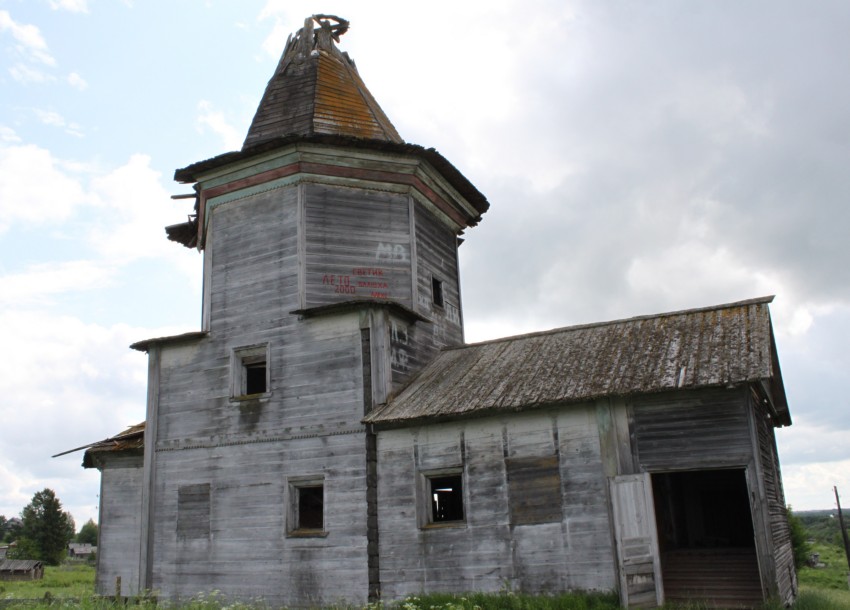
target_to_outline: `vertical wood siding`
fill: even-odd
[[[406,430],[390,430],[378,432],[378,486],[382,589],[387,600],[423,591],[497,591],[507,586],[515,590],[546,593],[572,589],[614,589],[616,578],[607,507],[606,479],[601,469],[598,434],[593,406],[581,406],[558,412],[513,415],[509,426],[498,417]],[[560,483],[558,495],[561,517],[545,523],[519,524],[511,520],[511,486],[507,474],[506,459],[516,464],[538,462],[557,466]],[[429,472],[459,467],[464,471],[465,523],[456,526],[422,527],[419,512],[426,509],[418,479]]]
[[[101,474],[98,563],[96,582],[96,592],[101,595],[114,595],[116,577],[121,577],[121,595],[134,595],[140,593],[139,578],[142,484],[142,456],[105,458]]]
[[[391,299],[411,308],[411,243],[407,196],[375,191],[330,187],[322,185],[309,184],[305,186],[306,260],[306,306],[311,307],[359,299]]]

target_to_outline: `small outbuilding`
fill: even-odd
[[[43,562],[38,560],[20,559],[5,559],[0,564],[0,581],[22,581],[39,580],[43,578],[44,572]]]

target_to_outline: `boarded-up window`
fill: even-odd
[[[177,535],[179,539],[205,539],[209,537],[210,525],[210,484],[200,484],[186,485],[178,487]]]
[[[505,459],[509,489],[509,501],[511,524],[518,525],[558,522],[562,519],[562,505],[560,475],[557,455],[548,457],[514,458]]]

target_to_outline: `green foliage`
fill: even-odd
[[[552,596],[535,596],[509,593],[497,594],[486,594],[475,593],[466,595],[426,595],[410,598],[398,603],[368,605],[366,610],[618,610],[619,606],[616,595],[610,594],[581,593]],[[164,602],[157,605],[156,601],[144,598],[132,601],[132,606],[127,606],[123,601],[117,603],[108,598],[100,598],[90,595],[79,595],[79,601],[61,601],[69,597],[61,593],[55,594],[49,590],[41,589],[40,594],[30,595],[29,599],[44,599],[43,603],[25,606],[33,610],[54,610],[58,608],[81,610],[124,610],[129,607],[141,610],[268,610],[268,606],[262,602],[248,603],[233,602],[216,592],[175,603]],[[850,592],[803,588],[794,606],[793,610],[850,610]],[[664,610],[706,610],[706,606],[699,604],[665,605]],[[781,604],[769,602],[758,610],[785,610]],[[11,595],[0,588],[0,601],[3,597],[21,599],[20,595]],[[358,610],[352,606],[336,606],[328,610]]]
[[[76,536],[76,542],[85,544],[89,544],[94,546],[97,545],[98,535],[98,525],[90,518],[81,528],[79,532]]]
[[[810,538],[822,543],[835,544],[842,544],[839,521],[837,510],[808,511],[803,511],[795,513],[801,520]],[[845,525],[850,524],[850,511],[846,510],[842,510]]]
[[[74,525],[73,520],[69,514],[62,511],[61,503],[52,490],[46,488],[35,493],[31,502],[23,510],[21,514],[22,521],[21,536],[33,542],[38,553],[29,559],[38,559],[49,565],[59,565],[66,555],[67,545],[74,535]]]
[[[786,510],[790,531],[794,562],[795,566],[798,570],[805,565],[808,560],[811,553],[811,548],[807,540],[809,536],[804,525],[802,520],[792,510],[790,505]]]
[[[41,599],[49,592],[53,598],[80,598],[92,595],[94,591],[95,573],[94,567],[83,564],[70,564],[55,567],[51,566],[45,567],[44,577],[40,580],[30,581],[9,581],[0,583],[6,590],[0,594],[0,601],[4,598],[21,599]]]
[[[815,542],[812,546],[812,552],[818,553],[824,566],[820,568],[805,566],[798,571],[798,579],[801,585],[823,589],[848,590],[847,576],[848,564],[842,547],[837,545]]]
[[[18,538],[14,547],[10,547],[6,554],[9,559],[31,559],[38,558],[39,550],[36,544],[33,540],[26,538]]]
[[[430,594],[408,598],[395,607],[401,610],[615,610],[619,608],[619,597],[613,593],[573,593],[549,596],[508,593],[497,594],[471,593],[460,596],[449,594]]]

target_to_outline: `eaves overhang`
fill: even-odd
[[[183,183],[193,183],[201,180],[203,176],[231,165],[241,163],[279,149],[299,143],[307,143],[410,156],[424,160],[434,168],[477,212],[477,217],[469,219],[468,226],[474,226],[489,208],[490,204],[486,198],[459,170],[437,151],[433,148],[427,148],[414,144],[391,142],[337,135],[317,134],[313,135],[292,135],[275,138],[247,147],[240,151],[229,152],[206,160],[197,162],[186,167],[175,171],[174,180]]]

